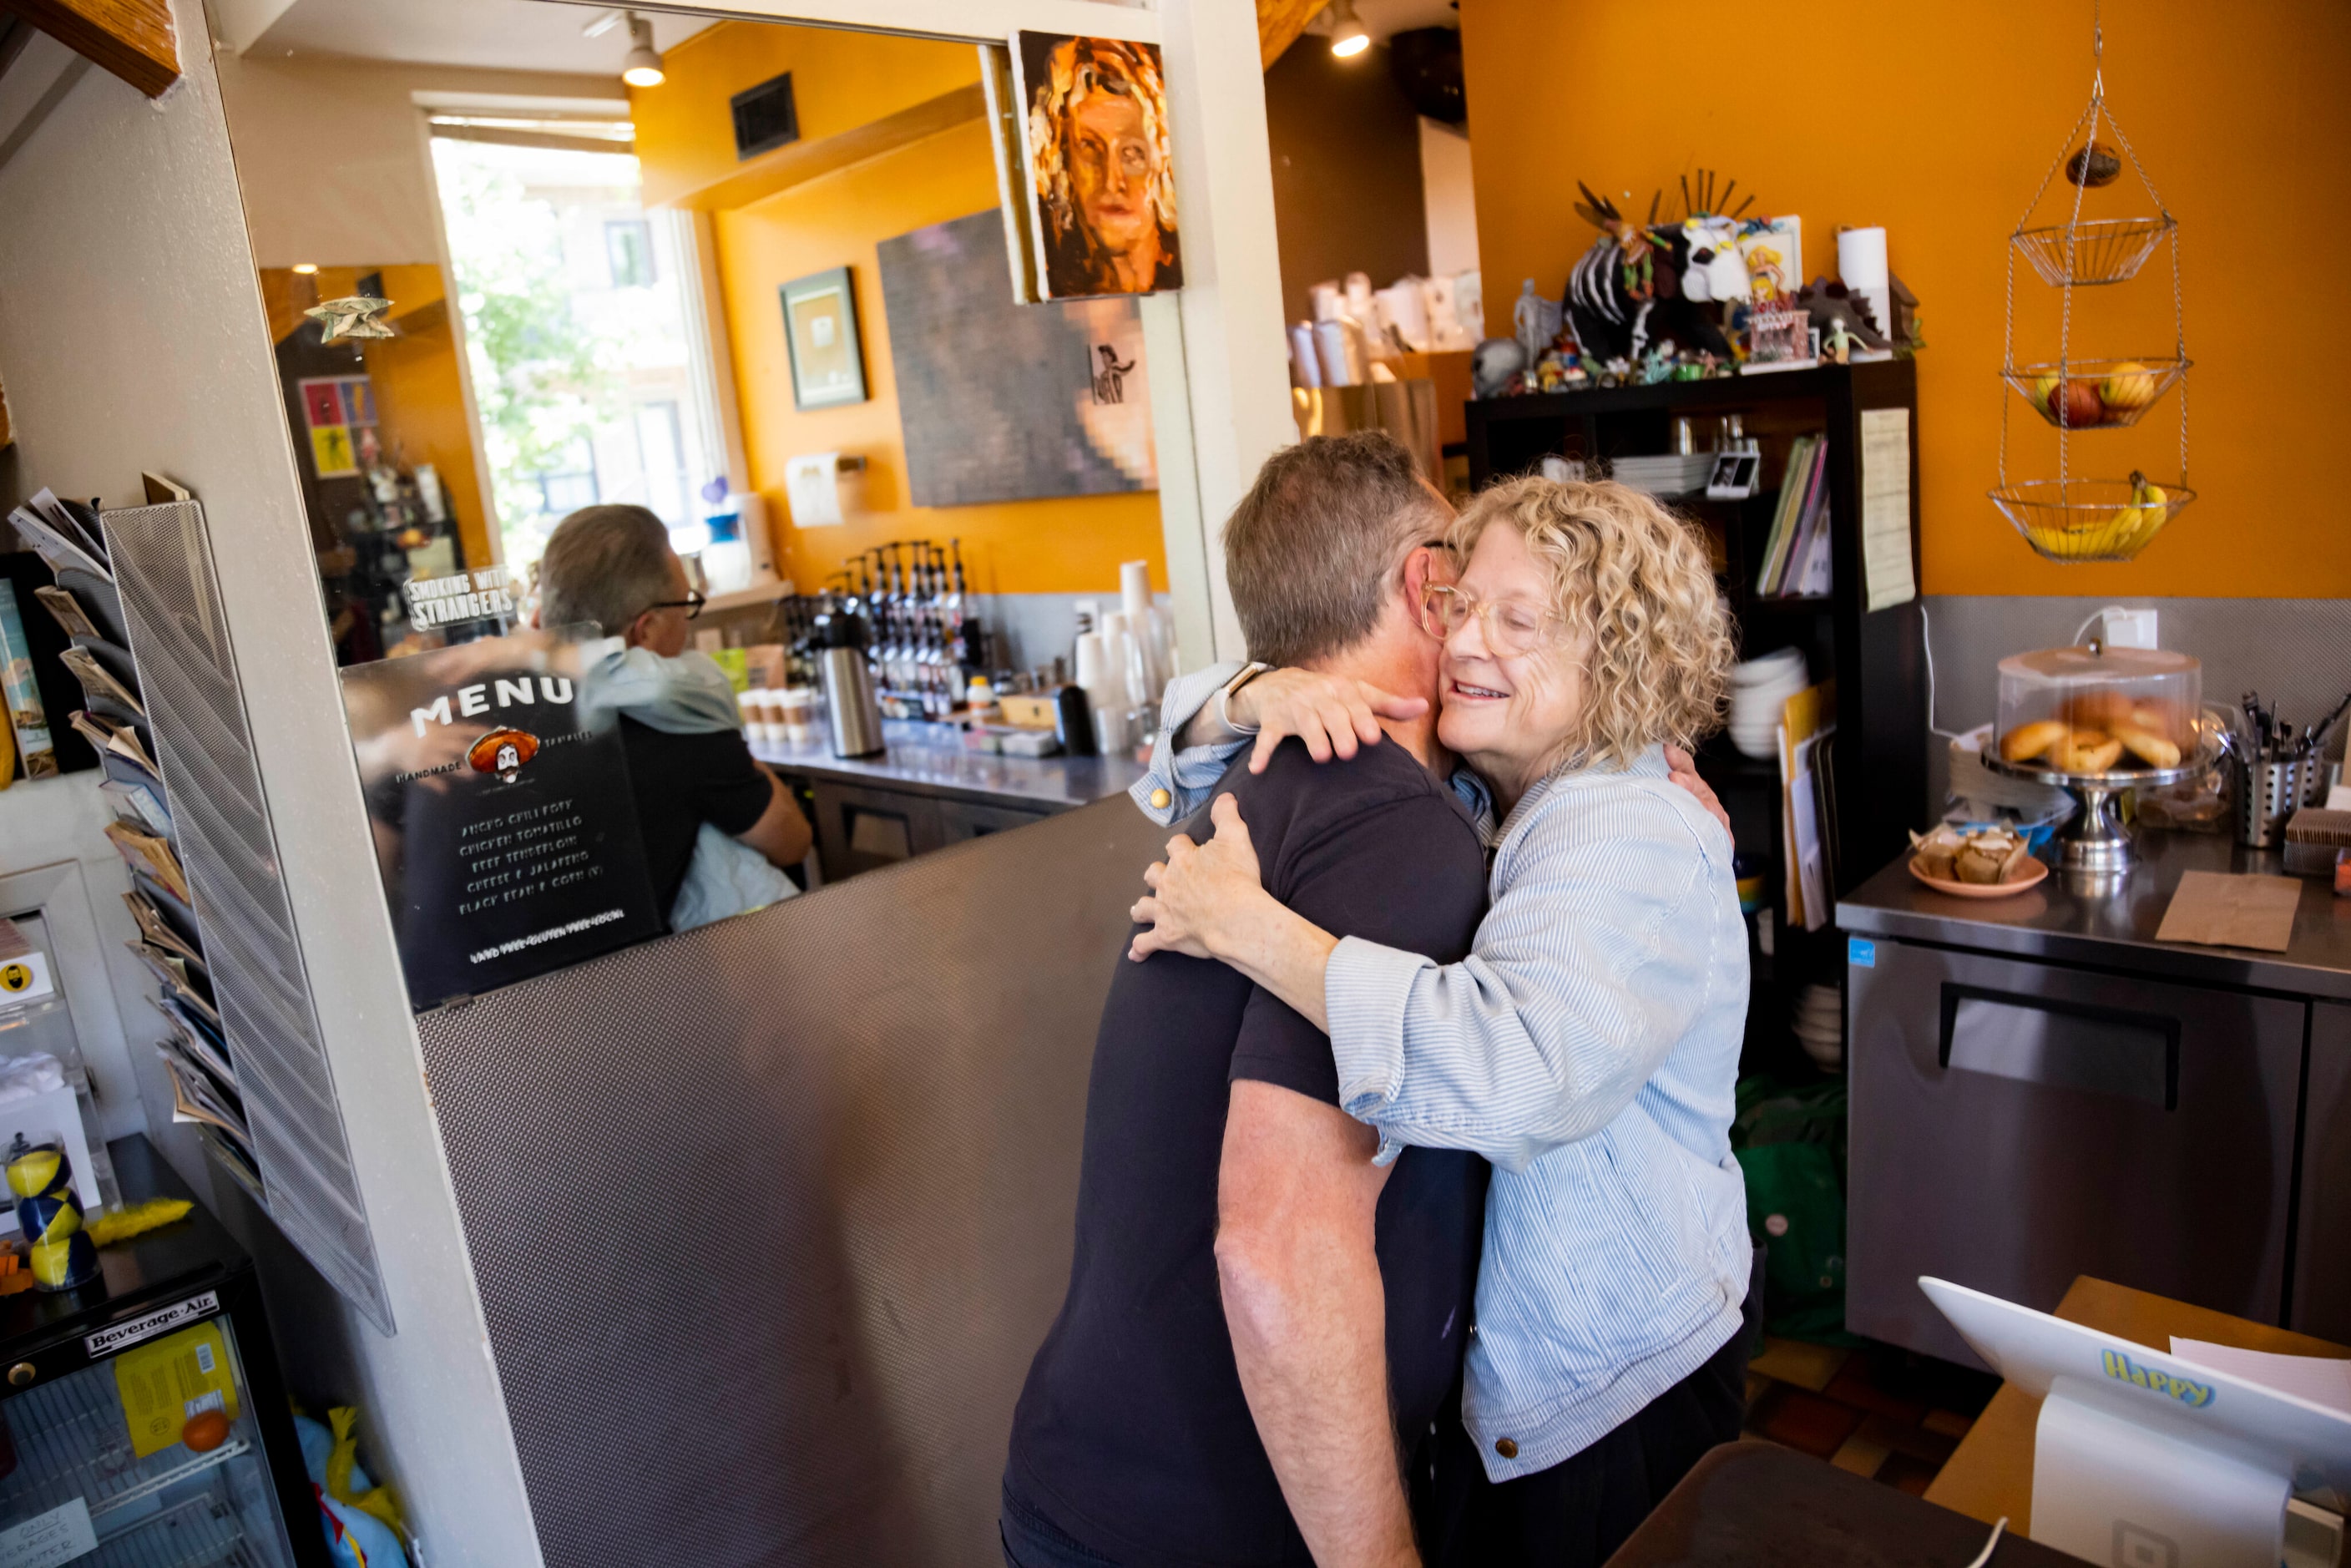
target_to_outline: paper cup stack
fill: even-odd
[[[1805,689],[1809,683],[1808,668],[1802,650],[1791,647],[1737,664],[1731,674],[1731,695],[1727,727],[1733,743],[1742,754],[1759,760],[1770,760],[1777,755],[1777,736],[1786,699]]]

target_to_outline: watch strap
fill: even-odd
[[[1216,702],[1217,721],[1228,731],[1240,735],[1257,735],[1259,727],[1244,726],[1230,718],[1228,706],[1230,697],[1256,678],[1276,667],[1267,663],[1251,661],[1218,690]]]

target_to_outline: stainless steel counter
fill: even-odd
[[[1013,758],[894,743],[883,754],[846,759],[833,756],[825,741],[796,745],[753,742],[753,755],[779,771],[930,794],[1008,804],[1033,810],[1056,811],[1075,808],[1123,791],[1144,774],[1142,766],[1123,758]]]
[[[2189,870],[2283,874],[2277,853],[2241,848],[2229,836],[2142,831],[2137,840],[2141,860],[2113,893],[2076,892],[2057,871],[2031,892],[1999,900],[1965,900],[1936,893],[1912,878],[1904,861],[1886,867],[1838,904],[1837,925],[1847,932],[1894,936],[2057,962],[2147,972],[2165,979],[2351,1000],[2351,899],[2337,899],[2325,879],[2305,879],[2289,949],[2282,953],[2157,942],[2154,937],[2182,874]]]
[[[884,721],[887,749],[872,757],[838,758],[823,740],[799,745],[753,742],[752,752],[798,788],[815,831],[817,857],[824,881],[835,882],[988,834],[1016,830],[1124,792],[1144,771],[1129,758],[999,757],[910,742],[904,727]]]

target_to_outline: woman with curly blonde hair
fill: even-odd
[[[1614,484],[1561,484],[1530,477],[1486,491],[1458,517],[1448,538],[1461,572],[1423,594],[1423,629],[1443,641],[1437,739],[1490,790],[1491,902],[1469,957],[1452,966],[1319,929],[1265,894],[1245,824],[1229,795],[1216,799],[1210,842],[1175,838],[1137,906],[1134,957],[1171,951],[1229,964],[1331,1035],[1343,1108],[1381,1130],[1384,1158],[1403,1144],[1476,1151],[1495,1164],[1460,1421],[1444,1438],[1437,1475],[1448,1539],[1419,1543],[1431,1563],[1580,1564],[1604,1561],[1706,1448],[1738,1437],[1744,1406],[1744,1308],[1752,1268],[1742,1180],[1728,1142],[1748,996],[1747,948],[1726,831],[1698,800],[1669,781],[1666,747],[1689,747],[1717,726],[1734,652],[1705,549],[1691,529],[1646,496]],[[1264,675],[1249,706],[1267,738],[1314,728],[1312,716],[1361,697],[1309,671]],[[1354,751],[1333,729],[1316,756]]]
[[[1027,121],[1045,253],[1048,292],[1050,297],[1149,292],[1180,287],[1182,281],[1164,83],[1155,47],[1112,39],[1073,37],[1053,47],[1038,72]]]

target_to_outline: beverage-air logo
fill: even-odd
[[[425,706],[412,709],[409,716],[418,738],[425,736],[427,722],[446,726],[456,717],[471,717],[519,706],[533,706],[541,699],[551,705],[569,705],[573,699],[573,684],[568,677],[558,675],[525,675],[519,678],[496,677],[492,681],[472,684],[443,695]]]
[[[2109,1377],[2173,1397],[2192,1408],[2201,1408],[2211,1403],[2216,1391],[2213,1385],[2198,1383],[2137,1364],[2127,1355],[2114,1350],[2105,1350],[2102,1356],[2103,1370]]]

